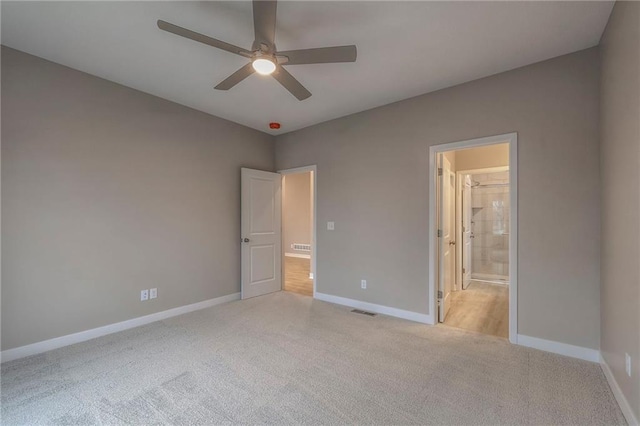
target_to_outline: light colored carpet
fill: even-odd
[[[371,317],[350,313],[350,309],[287,292],[222,305],[2,365],[2,424],[220,424],[224,423],[327,424],[528,424],[551,425],[624,424],[624,419],[598,365],[513,345],[502,339],[442,326],[432,327],[384,316]]]

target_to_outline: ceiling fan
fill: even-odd
[[[271,75],[294,96],[301,101],[311,96],[310,92],[283,67],[283,65],[317,64],[324,63],[355,62],[357,55],[356,45],[316,48],[285,51],[277,51],[275,43],[276,11],[278,1],[253,0],[253,11],[255,38],[251,50],[244,49],[236,46],[181,27],[159,19],[156,23],[160,29],[245,57],[251,61],[217,85],[214,89],[223,90],[228,90],[255,72],[264,75]]]

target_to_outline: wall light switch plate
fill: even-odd
[[[142,290],[140,293],[140,299],[141,301],[145,301],[149,299],[149,291],[147,290]]]
[[[331,221],[327,222],[327,230],[335,230],[335,222]]]
[[[149,297],[150,299],[154,299],[157,298],[157,288],[151,288],[149,293]]]
[[[361,279],[361,289],[366,289],[367,287],[367,281],[363,279],[362,281]]]
[[[629,377],[631,377],[631,358],[629,354],[627,353],[625,353],[625,364],[626,372]]]

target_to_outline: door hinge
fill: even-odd
[[[442,176],[443,174],[443,168],[438,168],[438,176]]]
[[[463,274],[466,273],[466,270],[463,266],[462,271]]]
[[[439,229],[437,231],[437,237],[440,238],[442,237],[442,231],[443,230]]]
[[[441,299],[443,298],[443,292],[439,290],[438,293],[438,298]]]

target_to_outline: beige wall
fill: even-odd
[[[240,166],[274,170],[274,146],[270,136],[89,75],[2,47],[2,345],[4,350],[180,306],[234,293],[240,291]],[[158,300],[139,302],[140,289],[158,288]]]
[[[10,49],[2,48],[2,189],[3,263],[2,350],[239,291],[239,166],[274,170],[272,137]],[[318,291],[423,313],[428,313],[427,275],[428,245],[428,149],[430,145],[516,131],[519,135],[519,202],[520,216],[519,333],[591,348],[599,347],[599,239],[593,231],[599,229],[598,98],[598,50],[591,49],[332,121],[278,137],[276,148],[278,169],[318,164],[318,252],[320,275]],[[139,290],[158,286],[160,297],[155,301],[139,303]],[[336,231],[326,231],[327,220],[336,220]],[[368,290],[360,290],[361,278],[368,279]]]
[[[285,253],[310,254],[309,252],[295,250],[290,246],[295,243],[311,244],[311,233],[312,229],[311,220],[311,172],[285,175],[284,180],[283,203],[283,245]]]
[[[593,48],[321,124],[277,137],[276,162],[279,170],[317,163],[317,262],[318,272],[317,291],[421,313],[429,313],[428,279],[428,148],[432,145],[518,131],[519,155],[519,262],[518,301],[519,333],[540,338],[591,348],[599,348],[599,236],[598,86],[599,82],[598,50]],[[335,231],[326,231],[326,221],[335,221]],[[368,279],[368,290],[360,290],[360,279]]]
[[[602,218],[601,351],[624,395],[634,411],[636,418],[640,420],[640,272],[639,268],[640,250],[640,76],[640,3],[618,1],[614,8],[601,43],[602,76],[601,83],[601,140]],[[628,376],[625,371],[625,352],[632,356],[632,377]]]
[[[457,170],[456,165],[456,156],[457,152],[455,151],[449,151],[443,153],[444,157],[448,160],[451,166],[451,170],[455,171]]]
[[[498,144],[488,146],[456,151],[456,170],[460,171],[505,166],[509,165],[509,144]]]

